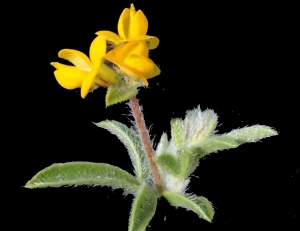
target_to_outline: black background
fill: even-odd
[[[149,88],[141,88],[138,97],[143,108],[147,126],[151,126],[151,136],[156,144],[162,132],[169,132],[171,118],[184,116],[185,112],[200,105],[202,109],[213,109],[219,116],[218,133],[228,132],[233,129],[256,124],[267,125],[276,129],[280,134],[257,143],[245,144],[235,149],[213,154],[205,158],[191,178],[189,191],[209,199],[215,207],[215,217],[211,224],[197,217],[193,212],[180,208],[171,207],[164,199],[159,200],[157,212],[151,222],[149,230],[158,230],[182,227],[187,229],[228,230],[235,228],[272,228],[280,226],[288,230],[297,230],[299,226],[299,166],[297,144],[293,139],[297,124],[295,83],[296,75],[291,70],[296,63],[291,58],[295,53],[294,48],[295,30],[292,25],[294,21],[293,7],[270,4],[242,4],[216,3],[195,5],[185,1],[178,3],[166,3],[162,1],[134,2],[136,9],[142,9],[149,21],[148,34],[160,38],[160,46],[150,52],[150,56],[161,69],[161,75],[149,80]],[[133,173],[129,157],[126,150],[116,137],[92,124],[106,119],[119,121],[130,125],[129,108],[123,103],[106,108],[104,101],[106,89],[98,89],[81,100],[79,89],[70,91],[62,88],[55,80],[50,62],[60,61],[57,55],[58,51],[65,48],[76,49],[88,54],[89,46],[98,30],[108,30],[117,32],[117,21],[122,10],[130,5],[131,1],[86,1],[78,3],[64,1],[59,3],[47,2],[20,4],[12,15],[15,19],[12,56],[18,55],[20,60],[13,61],[14,82],[10,94],[14,102],[10,104],[8,111],[12,112],[14,133],[7,133],[8,140],[14,140],[8,151],[17,163],[17,213],[24,226],[39,230],[44,226],[59,230],[79,228],[105,230],[126,230],[133,196],[124,197],[121,190],[112,191],[106,187],[51,188],[31,190],[22,187],[39,171],[52,164],[74,161],[102,162],[115,165]],[[20,63],[16,69],[15,61]]]

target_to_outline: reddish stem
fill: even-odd
[[[154,181],[154,182],[159,193],[163,192],[163,186],[161,178],[156,164],[153,160],[154,153],[150,139],[145,123],[144,118],[139,105],[138,100],[136,97],[132,97],[130,100],[131,107],[136,124],[138,128],[138,131],[142,141],[151,169]]]

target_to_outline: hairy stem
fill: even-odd
[[[130,104],[131,108],[138,130],[140,136],[150,165],[154,181],[154,182],[159,193],[163,192],[163,186],[161,178],[156,164],[153,160],[154,153],[153,149],[148,132],[146,128],[146,127],[143,115],[137,99],[136,97],[132,97],[130,100]]]

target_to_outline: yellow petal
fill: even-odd
[[[118,75],[114,70],[107,66],[103,63],[101,63],[101,65],[98,71],[97,76],[101,81],[103,82],[103,84],[99,84],[100,86],[107,87],[110,85],[117,85],[120,80],[119,76]]]
[[[131,69],[136,71],[134,72],[138,72],[147,79],[154,77],[160,74],[160,70],[156,64],[150,59],[142,56],[140,55],[133,54],[129,56],[124,62],[127,66],[133,68]]]
[[[157,48],[157,47],[159,44],[159,39],[157,37],[146,35],[142,35],[144,36],[140,36],[135,38],[129,39],[119,40],[118,44],[121,44],[126,42],[141,41],[145,41],[147,45],[148,49],[153,49]]]
[[[73,66],[62,64],[58,62],[53,62],[49,64],[51,65],[57,69],[57,70],[60,69],[67,67],[73,67]]]
[[[159,39],[157,37],[145,35],[146,36],[142,36],[146,41],[146,43],[148,47],[148,49],[153,49],[157,48],[157,47],[159,44]]]
[[[114,63],[118,62],[122,62],[128,57],[132,54],[138,54],[143,56],[148,57],[148,50],[146,44],[143,42],[138,42],[140,41],[136,42],[133,42],[127,43],[117,47],[106,54],[105,58],[110,61]]]
[[[130,10],[127,8],[125,8],[121,14],[118,23],[118,33],[121,38],[125,39],[127,38],[129,33],[130,19]]]
[[[106,43],[105,38],[101,36],[97,36],[93,41],[91,44],[89,53],[90,53],[91,62],[94,64],[92,65],[94,65],[101,62],[102,57],[105,55],[106,51]]]
[[[83,80],[81,88],[81,97],[84,99],[88,93],[94,86],[95,84],[94,85],[94,80],[96,76],[98,70],[97,66],[96,68],[93,68]]]
[[[81,87],[82,82],[86,76],[87,76],[88,72],[77,68],[72,66],[66,66],[66,67],[59,69],[55,71],[54,72],[55,77],[59,84],[63,87],[67,89],[73,89]]]
[[[84,70],[89,71],[92,67],[92,65],[88,57],[83,53],[79,51],[71,49],[62,49],[58,54],[59,57],[65,59],[69,61],[78,68]]]
[[[133,19],[130,26],[128,39],[135,38],[141,36],[146,35],[148,28],[148,21],[144,14],[141,10],[138,10]]]
[[[102,79],[95,77],[94,80],[94,84],[101,87],[105,87],[106,88],[110,86],[109,83],[103,81]]]
[[[132,43],[127,43],[117,47],[111,51],[107,53],[105,57],[104,58],[113,63],[117,65],[120,69],[123,72],[127,75],[133,77],[139,78],[140,79],[144,82],[147,87],[148,83],[144,75],[138,70],[132,67],[135,65],[131,66],[129,66],[123,62],[132,55],[138,55],[146,57],[148,57],[148,50],[146,44],[143,42],[130,42]]]
[[[105,37],[105,39],[109,41],[115,43],[113,44],[117,45],[121,39],[118,35],[110,31],[99,31],[95,33],[99,36],[101,36]]]
[[[130,17],[131,23],[132,21],[135,16],[136,12],[133,2],[130,6]]]
[[[136,69],[129,66],[123,62],[121,61],[111,60],[109,61],[114,62],[114,64],[118,66],[121,71],[122,72],[128,76],[135,78],[140,79],[143,81],[146,86],[148,86],[148,83],[146,79],[140,71]]]

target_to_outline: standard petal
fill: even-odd
[[[72,49],[62,49],[58,54],[59,57],[65,59],[69,61],[78,68],[84,70],[88,71],[91,70],[92,66],[92,65],[88,57],[83,53],[79,51]]]
[[[144,14],[141,10],[138,10],[133,19],[130,26],[128,39],[135,38],[141,36],[146,35],[148,28],[148,21]]]
[[[99,31],[95,33],[99,36],[101,36],[105,37],[105,39],[109,41],[115,43],[113,44],[117,45],[121,39],[121,37],[114,33],[110,31]]]
[[[138,71],[140,73],[147,79],[154,77],[160,74],[160,70],[158,67],[151,59],[144,57],[140,55],[133,54],[129,56],[124,62],[128,67],[130,67],[134,70]]]
[[[127,8],[125,8],[120,16],[118,23],[118,33],[121,38],[125,39],[127,38],[129,33],[130,19],[130,10]]]
[[[66,66],[66,67],[59,69],[55,71],[54,72],[55,77],[59,84],[63,87],[67,89],[73,89],[81,87],[82,82],[86,76],[87,76],[88,72],[77,68],[72,66]]]
[[[94,65],[101,62],[102,57],[105,55],[106,51],[106,42],[105,38],[101,36],[97,36],[93,41],[91,44],[89,53],[90,53],[91,62],[94,64],[92,65]]]

